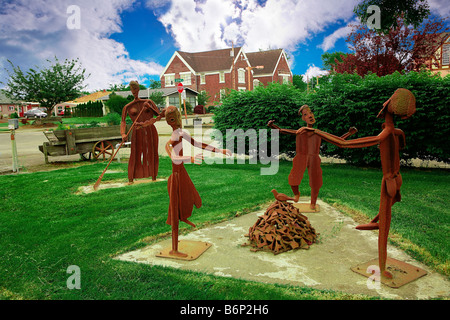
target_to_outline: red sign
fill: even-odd
[[[183,92],[184,88],[182,83],[180,83],[182,82],[178,83],[177,88],[178,92],[181,93]]]

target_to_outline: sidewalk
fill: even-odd
[[[427,271],[426,275],[399,288],[392,288],[380,283],[380,289],[368,287],[368,278],[353,272],[350,268],[377,258],[377,233],[372,231],[360,231],[355,229],[356,223],[349,217],[342,214],[326,203],[319,200],[321,211],[317,213],[306,213],[312,225],[320,235],[320,242],[314,244],[307,250],[301,249],[275,255],[270,252],[252,252],[249,247],[240,246],[249,240],[244,236],[264,211],[247,214],[219,224],[193,231],[186,235],[180,236],[180,240],[193,240],[211,243],[211,247],[195,260],[187,261],[157,257],[160,251],[172,245],[170,238],[141,249],[123,254],[115,258],[119,260],[204,272],[218,276],[238,278],[253,281],[311,287],[315,289],[329,289],[352,294],[361,294],[391,299],[429,299],[450,297],[450,284],[446,278],[413,259],[402,251],[392,246],[388,246],[388,257],[414,265]],[[307,197],[298,202],[308,202]],[[195,224],[195,215],[191,219]]]

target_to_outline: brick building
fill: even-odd
[[[428,63],[428,68],[435,73],[439,72],[443,76],[450,74],[450,32],[445,32],[447,33],[442,33],[440,38],[441,44],[437,49],[436,53],[439,60],[431,59]]]
[[[162,73],[160,79],[162,88],[176,88],[177,82],[181,79],[184,86],[198,92],[206,91],[210,96],[209,105],[220,102],[221,98],[226,92],[227,89],[242,90],[251,90],[258,85],[266,85],[270,82],[292,83],[293,76],[287,60],[286,54],[283,49],[279,49],[249,53],[245,53],[241,47],[192,53],[176,51],[171,58]]]

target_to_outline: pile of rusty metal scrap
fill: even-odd
[[[251,251],[261,251],[259,250],[271,251],[276,254],[299,248],[308,249],[311,244],[315,242],[317,235],[314,228],[311,225],[307,217],[301,214],[298,209],[291,204],[285,201],[277,201],[271,204],[264,214],[258,218],[257,222],[249,229],[249,240],[252,247]]]

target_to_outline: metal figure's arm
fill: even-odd
[[[287,129],[283,129],[274,124],[274,120],[270,120],[267,125],[269,127],[273,129],[279,130],[282,134],[285,134],[296,135],[297,131],[298,130]]]

